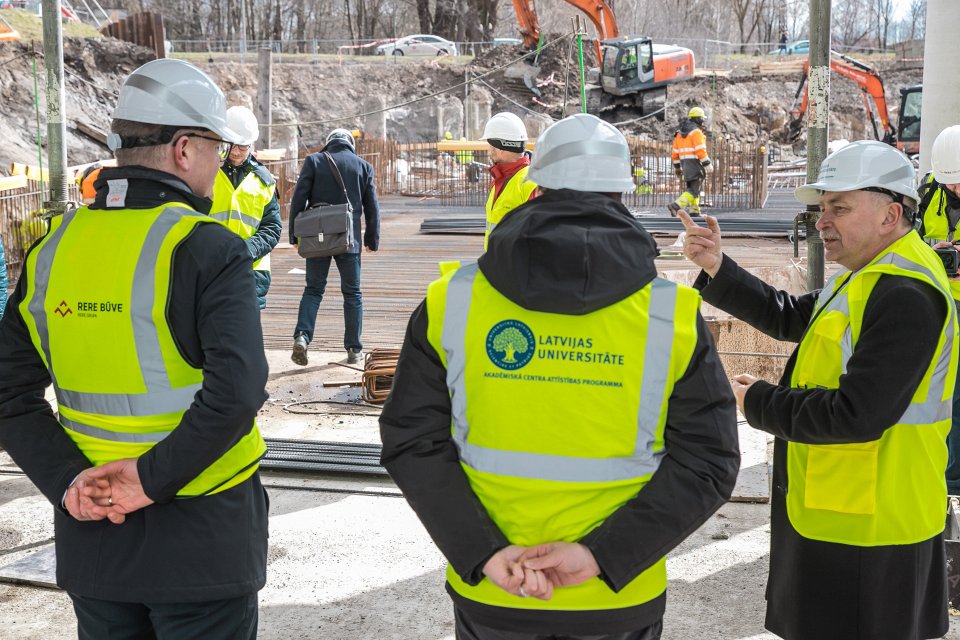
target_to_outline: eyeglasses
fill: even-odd
[[[220,138],[216,138],[196,133],[184,133],[181,137],[195,137],[213,141],[218,143],[218,153],[221,158],[224,158],[229,152],[231,147],[231,143],[225,141]]]

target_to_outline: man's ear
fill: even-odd
[[[890,229],[894,229],[898,228],[904,217],[907,215],[901,203],[891,202],[885,208],[883,224],[886,227]]]
[[[171,149],[171,157],[176,167],[184,171],[188,171],[191,167],[194,154],[196,150],[195,146],[191,146],[191,139],[184,135],[177,139],[173,144],[169,145]]]

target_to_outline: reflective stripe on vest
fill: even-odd
[[[444,364],[451,405],[451,437],[473,491],[509,542],[526,546],[554,540],[577,541],[641,491],[663,459],[667,401],[677,380],[687,373],[696,343],[699,296],[695,291],[658,278],[625,299],[585,315],[573,316],[525,310],[495,290],[475,264],[469,264],[431,284],[427,297],[428,339]],[[665,560],[661,559],[616,594],[599,580],[557,589],[550,601],[517,598],[486,581],[470,587],[448,566],[447,581],[463,597],[489,605],[513,608],[564,610],[600,610],[633,607],[658,597],[666,588]],[[513,352],[497,342],[504,323],[528,332]],[[608,356],[598,362],[591,354]]]
[[[637,418],[636,445],[632,456],[620,458],[575,458],[486,448],[468,443],[469,426],[466,413],[466,403],[464,343],[467,321],[470,311],[473,285],[479,266],[474,263],[460,268],[453,276],[449,284],[443,330],[443,347],[447,355],[447,384],[451,392],[453,436],[463,463],[479,471],[501,475],[548,480],[583,482],[609,482],[629,479],[651,474],[658,468],[664,451],[653,449],[660,415],[665,403],[666,376],[673,342],[673,313],[676,302],[677,285],[657,277],[651,285],[651,322],[646,340],[640,406]],[[659,317],[653,317],[652,312],[667,312]]]
[[[528,201],[532,192],[536,189],[536,185],[526,179],[530,166],[525,166],[508,179],[499,196],[495,198],[496,190],[495,186],[490,189],[485,207],[486,213],[486,227],[484,241],[484,249],[486,250],[490,233],[496,226],[509,212]]]
[[[836,389],[858,342],[865,308],[877,280],[884,274],[915,278],[934,287],[947,301],[948,316],[939,335],[938,350],[903,415],[877,441],[829,445],[811,445],[789,442],[787,510],[792,525],[804,538],[862,546],[916,543],[936,535],[943,528],[942,505],[946,495],[943,471],[946,464],[945,438],[950,425],[953,389],[957,366],[956,312],[939,259],[917,234],[909,233],[891,246],[867,266],[854,273],[842,271],[834,276],[818,297],[816,314],[799,347],[791,387]]]
[[[90,210],[85,207],[54,219],[50,233],[30,252],[24,268],[28,289],[20,308],[29,333],[51,376],[58,402],[60,423],[92,464],[141,455],[175,430],[202,385],[203,372],[182,359],[164,315],[169,294],[173,252],[198,224],[212,224],[208,217],[175,203],[149,210]],[[247,435],[179,492],[181,496],[199,495],[223,490],[240,483],[254,473],[265,448],[255,422]],[[105,258],[95,243],[114,247],[114,252]],[[98,279],[103,268],[113,275],[111,280]],[[89,246],[89,258],[81,252]]]
[[[274,197],[276,185],[264,185],[255,172],[250,171],[235,189],[229,178],[223,171],[218,170],[214,186],[213,204],[209,216],[225,225],[245,240],[253,236],[258,230],[261,223],[264,209]],[[270,271],[269,253],[253,263],[253,268],[257,270]]]

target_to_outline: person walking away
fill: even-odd
[[[687,120],[683,122],[673,137],[672,161],[676,175],[684,182],[685,188],[677,200],[667,205],[672,217],[682,208],[695,215],[700,215],[700,194],[706,174],[712,170],[712,164],[706,149],[706,139],[703,131],[705,112],[701,107],[693,107],[689,112]]]
[[[391,393],[381,415],[382,461],[448,562],[447,589],[454,602],[456,635],[460,640],[530,640],[546,638],[624,640],[655,640],[661,636],[667,584],[665,556],[730,497],[740,462],[734,401],[693,289],[656,277],[656,243],[621,203],[622,193],[634,190],[626,138],[613,126],[587,114],[575,114],[552,125],[538,138],[529,175],[542,195],[519,207],[499,224],[479,262],[453,270],[433,283],[410,319]]]
[[[136,69],[121,86],[107,144],[116,152],[118,167],[102,169],[94,203],[52,218],[49,232],[27,253],[23,272],[0,324],[0,444],[54,507],[57,583],[72,599],[80,640],[111,638],[158,638],[251,639],[257,634],[257,592],[266,584],[267,501],[257,467],[266,448],[254,418],[266,397],[267,370],[249,255],[240,238],[207,216],[221,149],[238,139],[226,125],[224,95],[205,73],[181,60],[158,59]],[[57,395],[57,416],[43,395],[50,383]]]
[[[227,125],[240,135],[239,142],[232,145],[215,179],[211,217],[221,222],[243,239],[252,258],[258,304],[261,311],[266,305],[266,298],[271,282],[270,253],[278,242],[282,231],[280,209],[276,192],[276,180],[265,166],[254,157],[254,146],[259,137],[259,126],[255,115],[247,107],[235,106],[227,109]]]
[[[363,245],[369,253],[378,251],[380,234],[380,215],[372,166],[356,154],[353,136],[346,129],[335,129],[327,136],[325,148],[320,152],[309,155],[304,161],[291,202],[289,229],[291,244],[298,244],[293,232],[296,216],[308,207],[323,203],[341,204],[344,196],[324,154],[328,153],[341,175],[353,212],[353,238],[363,238]],[[359,243],[347,252],[333,257],[339,272],[344,303],[344,347],[347,353],[347,362],[353,364],[360,361],[363,346],[361,339],[362,327],[361,256]],[[306,285],[300,302],[291,358],[296,364],[303,366],[308,364],[307,348],[313,338],[317,312],[325,291],[332,257],[306,258]],[[364,233],[361,237],[361,217],[365,220]]]
[[[937,137],[931,151],[932,171],[921,181],[920,196],[920,209],[922,216],[921,234],[925,240],[936,248],[955,247],[955,231],[960,215],[960,124],[945,128]],[[948,461],[946,472],[947,490],[949,495],[960,495],[960,376],[954,392],[952,425],[947,439]],[[950,284],[955,301],[960,301],[960,278],[953,277]]]
[[[786,640],[892,640],[940,638],[948,630],[946,568],[944,547],[946,442],[957,366],[957,315],[941,261],[913,230],[917,199],[914,167],[908,158],[891,146],[877,141],[858,141],[832,153],[823,161],[817,181],[797,188],[796,199],[804,205],[819,205],[822,213],[816,224],[824,243],[825,258],[841,266],[821,290],[792,297],[747,273],[722,252],[720,227],[714,217],[706,217],[707,228],[695,225],[684,211],[680,216],[686,228],[685,255],[703,269],[695,284],[707,301],[775,338],[799,343],[777,384],[738,374],[732,383],[738,404],[750,425],[775,436],[766,628]]]
[[[510,112],[500,112],[491,117],[486,123],[481,140],[485,140],[489,146],[489,153],[492,164],[490,171],[493,181],[486,203],[486,227],[484,239],[484,251],[488,246],[490,233],[510,211],[531,199],[536,185],[527,179],[530,155],[524,147],[528,138],[525,126],[519,117]]]

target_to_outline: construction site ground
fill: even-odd
[[[452,607],[444,589],[444,560],[389,477],[264,471],[263,477],[270,494],[270,544],[267,585],[260,594],[260,639],[334,638],[346,640],[452,640]],[[763,640],[776,638],[762,628],[769,541],[768,484],[770,439],[741,422],[742,469],[734,498],[668,557],[669,584],[664,640]],[[303,280],[303,263],[291,246],[282,243],[273,253],[273,283],[263,317],[266,353],[270,364],[269,399],[258,420],[266,437],[347,442],[378,443],[377,407],[360,402],[357,386],[329,387],[323,383],[359,381],[361,373],[346,366],[342,346],[342,310],[336,269],[332,270],[326,299],[322,302],[308,367],[297,367],[289,361],[289,347]],[[50,586],[53,533],[51,507],[4,453],[0,455],[0,637],[11,640],[76,638],[74,615],[68,595]],[[423,219],[447,215],[480,216],[480,209],[450,210],[433,201],[393,198],[384,199],[381,251],[363,255],[364,347],[399,347],[408,316],[421,299],[441,260],[474,260],[482,250],[481,235],[427,235],[417,232]],[[799,259],[785,237],[741,237],[724,239],[724,250],[741,264],[793,291],[802,289],[806,253],[801,243]],[[790,346],[764,344],[707,307],[704,314],[716,318],[721,352],[786,353]],[[728,374],[755,372],[777,375],[770,356],[723,356]],[[698,271],[681,256],[656,261],[662,276],[688,283]],[[960,618],[953,617],[947,638],[960,639]],[[782,218],[792,214],[786,209],[748,214]],[[667,256],[676,237],[656,238]],[[745,215],[741,212],[720,212],[721,229],[724,216]]]

